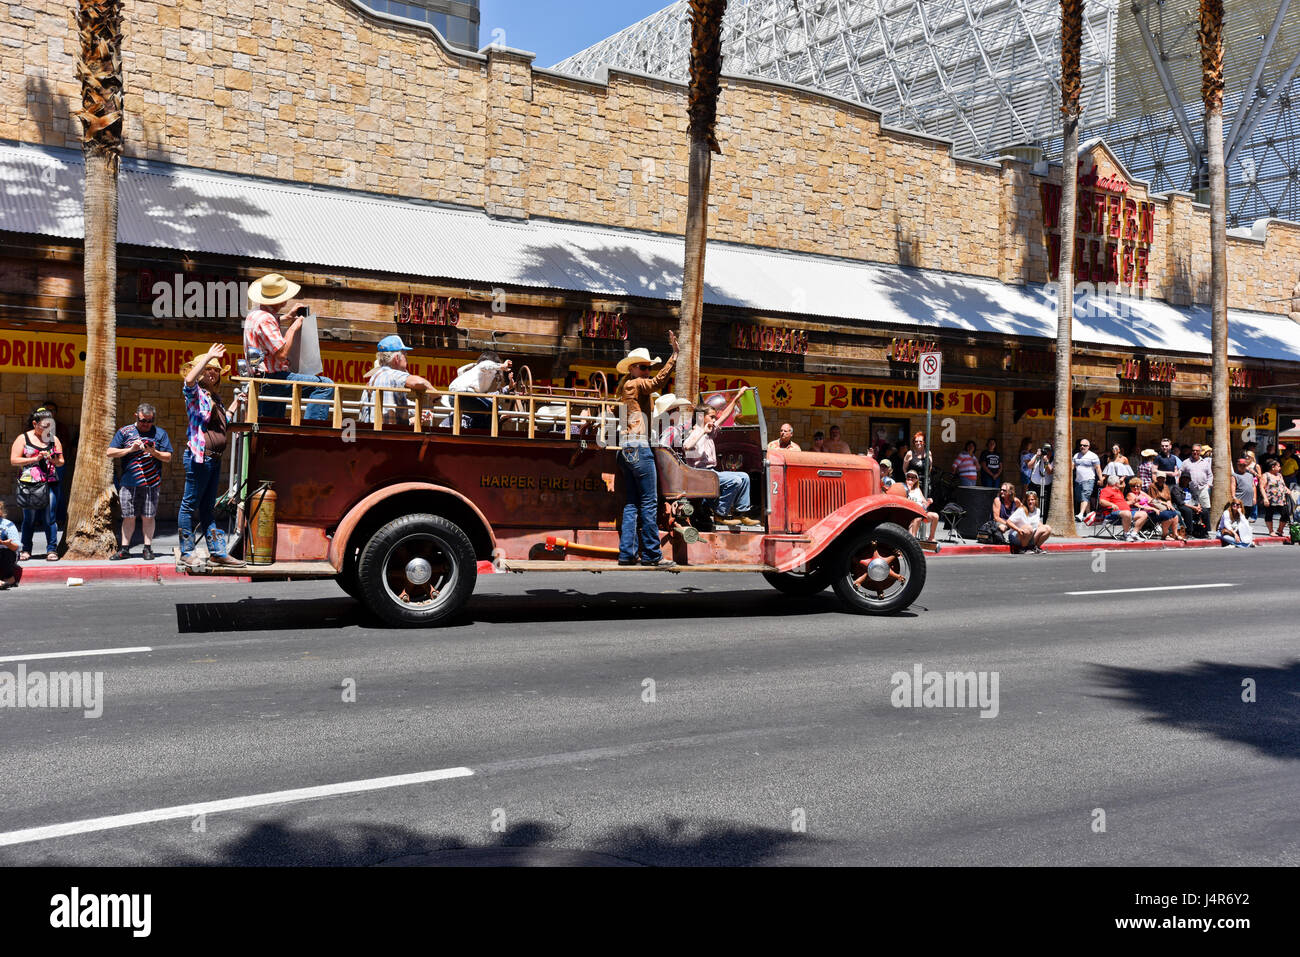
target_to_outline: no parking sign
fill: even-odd
[[[940,382],[941,376],[942,356],[941,352],[925,352],[919,356],[919,380],[918,387],[919,391],[928,392],[939,391],[941,387]]]

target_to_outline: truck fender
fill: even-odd
[[[369,494],[352,506],[335,529],[331,541],[328,559],[336,571],[342,571],[346,546],[357,526],[368,512],[381,502],[400,494],[416,491],[445,494],[457,499],[472,511],[482,523],[494,551],[496,547],[495,535],[490,524],[479,508],[465,496],[451,488],[430,483],[410,481],[392,484]]]
[[[876,525],[881,522],[892,522],[906,528],[914,518],[925,518],[927,510],[909,499],[886,493],[881,493],[849,503],[827,516],[802,534],[811,541],[805,542],[775,541],[774,553],[768,556],[768,563],[783,573],[810,563],[832,547],[838,539],[859,523]]]

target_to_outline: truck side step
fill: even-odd
[[[729,572],[758,573],[776,570],[770,566],[751,564],[739,564],[675,565],[667,569],[641,565],[621,566],[614,560],[580,560],[508,560],[503,563],[508,571],[517,573],[526,572],[582,571],[595,573],[610,572]]]

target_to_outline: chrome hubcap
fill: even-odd
[[[432,568],[429,562],[422,558],[417,557],[408,562],[405,571],[408,582],[418,586],[426,584],[432,576]]]

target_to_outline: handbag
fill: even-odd
[[[27,510],[44,511],[48,509],[50,500],[50,490],[48,482],[25,482],[18,480],[15,486],[15,498],[17,507],[25,511]]]
[[[996,522],[989,520],[979,527],[976,537],[977,542],[984,544],[989,544],[1002,545],[1006,544],[1006,539]]]

